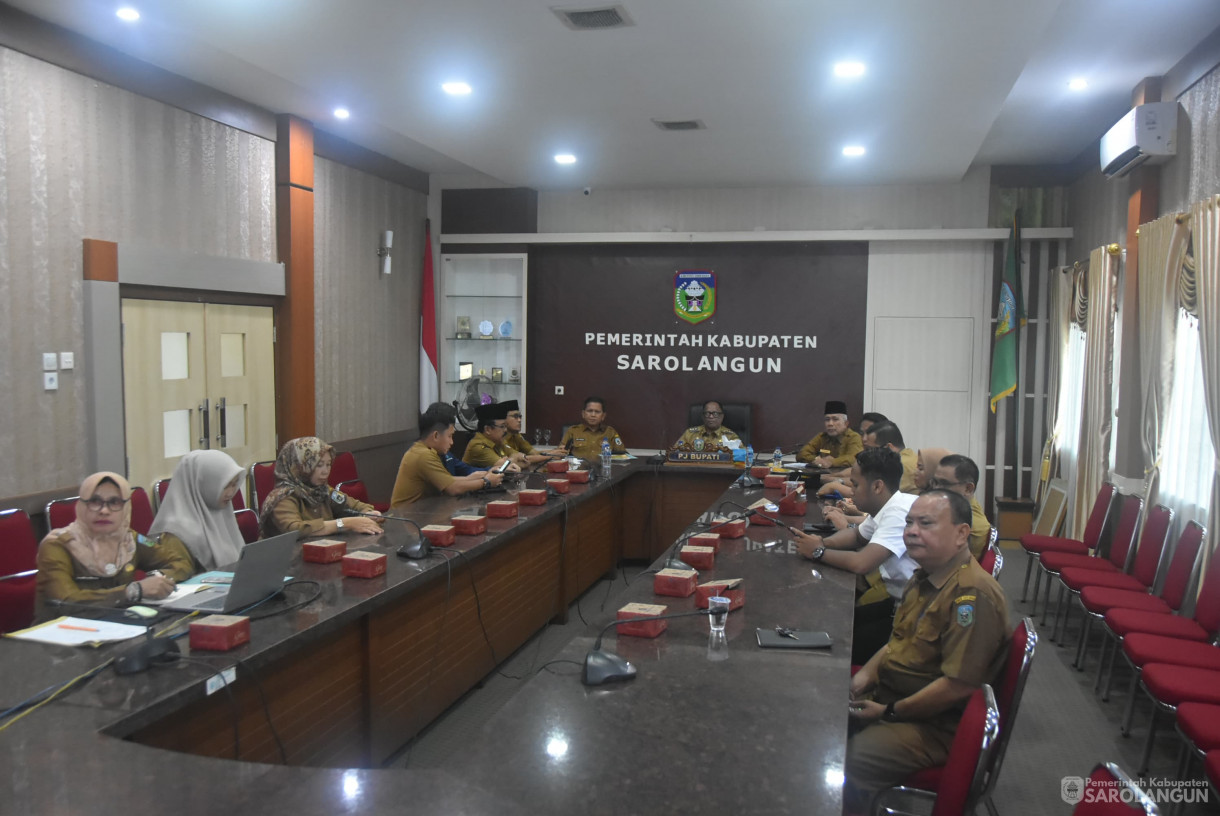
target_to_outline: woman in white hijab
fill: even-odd
[[[212,570],[237,560],[244,542],[233,511],[232,502],[244,471],[230,456],[218,450],[196,450],[185,454],[177,465],[149,533],[164,543],[171,540],[180,542],[190,554],[199,570]]]

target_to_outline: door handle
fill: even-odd
[[[215,407],[217,414],[217,419],[218,433],[216,437],[216,441],[219,448],[223,448],[227,447],[227,424],[226,401],[226,397],[222,397],[217,400]]]
[[[210,425],[209,400],[205,398],[200,404],[198,408],[202,424],[202,435],[199,439],[199,445],[200,449],[209,449]]]

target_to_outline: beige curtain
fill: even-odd
[[[1195,273],[1203,378],[1207,416],[1214,450],[1220,453],[1220,196],[1214,196],[1192,206]],[[1215,470],[1220,470],[1220,462],[1217,462],[1213,474],[1209,529],[1214,535],[1220,523],[1220,478],[1216,477]]]
[[[1096,249],[1091,253],[1088,271],[1077,284],[1075,311],[1078,318],[1083,317],[1087,341],[1086,345],[1079,450],[1072,514],[1072,537],[1081,538],[1094,500],[1108,474],[1112,420],[1113,357],[1119,250],[1117,244]]]
[[[1145,468],[1146,506],[1150,506],[1156,501],[1160,461],[1160,452],[1170,400],[1174,371],[1174,355],[1179,297],[1178,288],[1190,234],[1189,215],[1170,214],[1139,227],[1138,302],[1141,385],[1143,400],[1141,423]]]
[[[1036,501],[1040,507],[1047,486],[1056,473],[1059,426],[1059,407],[1062,365],[1068,343],[1071,324],[1071,305],[1074,286],[1074,271],[1072,267],[1061,267],[1052,271],[1048,303],[1047,358],[1047,419],[1048,437],[1045,441]]]

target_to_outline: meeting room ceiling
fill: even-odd
[[[545,189],[871,184],[959,180],[972,164],[1063,164],[1077,157],[1129,108],[1132,89],[1144,77],[1162,75],[1220,25],[1218,0],[763,0],[619,0],[615,2],[518,0],[130,0],[141,16],[132,24],[115,16],[123,0],[5,0],[12,5],[139,58],[279,113],[296,113],[328,131],[431,173],[481,173],[505,183]],[[617,7],[626,24],[607,29],[573,30],[556,11]],[[832,66],[843,60],[865,63],[865,74],[855,79],[836,77]],[[664,131],[653,121],[698,121],[700,129]],[[450,97],[440,86],[449,81],[467,82],[470,94]],[[843,156],[847,145],[864,148],[863,156]],[[1071,79],[1086,80],[1086,90],[1069,90]],[[560,166],[554,156],[572,154],[576,162]],[[344,122],[332,116],[338,106],[351,111]]]

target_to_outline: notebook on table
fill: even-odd
[[[168,600],[161,604],[161,608],[173,611],[227,614],[251,605],[279,592],[282,588],[285,574],[295,553],[299,532],[294,531],[252,543],[243,548],[234,571],[232,582],[228,585],[205,585],[206,588],[183,597]]]

